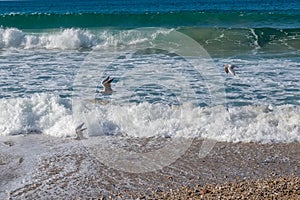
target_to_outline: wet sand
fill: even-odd
[[[32,148],[36,145],[41,145],[37,148],[44,150],[29,157],[17,150],[25,147],[20,144],[26,144],[32,135],[21,139],[7,141],[1,140],[0,173],[2,190],[2,197],[13,199],[40,199],[47,198],[51,199],[66,197],[72,199],[103,198],[111,198],[134,199],[138,198],[155,199],[184,199],[188,198],[197,199],[213,199],[221,197],[228,198],[246,198],[261,199],[270,198],[295,199],[300,198],[300,143],[278,144],[234,143],[218,142],[205,158],[198,157],[199,148],[202,144],[202,140],[194,140],[189,149],[178,159],[170,165],[152,172],[138,173],[130,173],[111,168],[92,156],[86,145],[82,145],[82,142],[69,139],[48,139],[46,143],[44,137],[39,141],[31,144]],[[8,148],[15,148],[10,152]],[[141,140],[137,143],[146,142]]]

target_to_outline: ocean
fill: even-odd
[[[87,136],[153,137],[158,136],[214,139],[218,141],[237,142],[300,142],[300,4],[298,0],[285,1],[281,0],[263,1],[195,0],[187,2],[182,0],[106,1],[99,0],[85,1],[69,0],[64,2],[55,0],[47,1],[0,1],[0,135],[7,136],[38,133],[58,137],[74,137],[77,125],[85,122]],[[101,95],[102,86],[101,81],[108,76],[113,77],[112,87],[115,92],[111,95]],[[224,72],[225,63],[237,64],[236,77]]]
[[[60,1],[56,0],[0,1],[0,199],[59,199],[63,197],[79,199],[107,197],[107,199],[136,199],[134,191],[148,197],[156,193],[163,195],[160,191],[172,192],[179,188],[189,188],[199,184],[225,182],[236,180],[265,178],[273,174],[280,176],[299,176],[300,108],[300,0],[242,0],[238,1],[228,0],[126,0],[92,0],[88,1],[70,0]],[[110,95],[101,93],[103,89],[102,81],[108,77],[112,78],[111,87],[113,91]],[[236,64],[235,75],[225,73],[224,64]],[[291,193],[299,195],[297,187]],[[265,195],[265,190],[261,191],[261,195]],[[230,191],[245,191],[234,189]]]

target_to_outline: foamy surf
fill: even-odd
[[[87,109],[82,111],[80,115],[72,113],[71,102],[58,96],[47,94],[35,94],[28,98],[1,99],[0,130],[2,136],[9,136],[21,134],[30,134],[35,133],[44,134],[56,137],[76,137],[75,129],[79,124],[84,122],[87,128],[86,136],[91,137],[112,136],[144,138],[151,137],[177,137],[194,138],[213,139],[218,141],[237,142],[259,142],[263,143],[282,142],[291,142],[300,141],[300,107],[291,105],[274,106],[272,112],[267,106],[253,106],[231,107],[227,110],[222,105],[211,107],[200,107],[189,104],[185,104],[177,106],[171,106],[163,104],[153,104],[145,102],[137,104],[135,103],[123,105],[108,104],[99,106],[91,105],[93,110]]]
[[[94,29],[66,28],[67,29],[52,29],[41,32],[33,32],[25,31],[15,28],[4,28],[0,27],[0,49],[14,48],[25,49],[50,49],[69,50],[92,49],[99,49],[107,47],[118,47],[141,44],[149,44],[150,40],[155,40],[159,34],[167,34],[174,29],[171,29],[166,31],[166,29],[159,29],[155,32],[150,31],[149,33],[145,33],[145,31],[134,30]]]

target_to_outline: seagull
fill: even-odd
[[[234,76],[235,76],[235,73],[234,68],[240,68],[238,66],[229,64],[225,64],[224,67],[224,69],[227,74],[230,73]]]
[[[115,79],[113,78],[110,79],[109,75],[107,78],[102,81],[102,85],[104,86],[104,90],[100,91],[100,93],[107,95],[109,95],[113,93],[113,91],[111,87],[111,82]]]
[[[84,124],[83,122],[82,124],[78,125],[80,126],[77,126],[75,130],[76,132],[77,137],[74,139],[79,140],[84,139],[83,135],[83,131],[87,129],[88,128],[83,128]]]

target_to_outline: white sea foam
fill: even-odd
[[[25,35],[21,30],[15,28],[11,28],[5,29],[0,28],[0,48],[7,47],[19,47],[22,43],[24,39]]]
[[[259,37],[258,39],[258,35],[255,33],[254,29],[251,28],[250,31],[253,36],[254,36],[254,40],[253,44],[254,44],[256,50],[261,48],[258,43]]]
[[[1,99],[0,110],[1,110],[0,119],[1,124],[0,129],[1,135],[13,135],[17,134],[38,133],[44,133],[59,137],[71,135],[74,129],[70,113],[70,109],[66,105],[63,100],[57,96],[44,94],[36,94],[28,98],[21,98],[5,99]],[[63,125],[59,123],[65,123]]]
[[[64,29],[58,30],[50,30],[46,32],[41,33],[25,32],[16,28],[0,28],[0,48],[16,48],[31,49],[35,48],[50,49],[80,49],[84,48],[97,49],[105,47],[115,46],[132,45],[149,42],[148,38],[153,39],[157,37],[161,34],[167,34],[174,29],[164,30],[157,29],[159,30],[152,32],[150,31],[149,35],[144,35],[149,33],[144,31],[134,30],[122,30],[124,31],[104,30],[92,31],[83,29],[75,28]]]
[[[103,43],[102,37],[97,36],[86,30],[71,28],[72,29],[53,30],[48,32],[40,33],[39,34],[35,33],[24,32],[18,29],[14,28],[0,28],[0,48],[18,48],[31,49],[35,48],[54,49],[75,49],[88,48],[92,48]],[[109,38],[103,38],[106,40]]]
[[[289,142],[300,141],[300,107],[288,105],[273,107],[273,110],[269,110],[268,106],[251,106],[235,107],[225,110],[223,106],[207,107],[196,107],[192,105],[183,105],[176,107],[172,107],[165,105],[144,103],[138,104],[116,105],[110,104],[103,106],[93,106],[92,110],[86,109],[79,115],[73,115],[71,111],[70,104],[57,96],[46,94],[35,94],[29,98],[1,99],[0,110],[0,129],[1,135],[10,135],[37,132],[57,137],[75,136],[75,127],[80,123],[84,121],[88,129],[87,134],[91,137],[97,137],[105,135],[117,135],[121,134],[133,137],[150,137],[154,136],[173,137],[194,137],[215,139],[219,141],[238,142],[260,142],[264,143],[273,142]],[[225,124],[222,123],[222,116],[226,117]]]
[[[95,36],[87,31],[86,31],[79,29],[66,29],[57,33],[47,34],[42,35],[40,38],[40,43],[42,47],[46,47],[48,49],[58,48],[59,49],[73,49],[86,48],[90,48],[94,46],[97,41],[97,40],[96,36]]]

